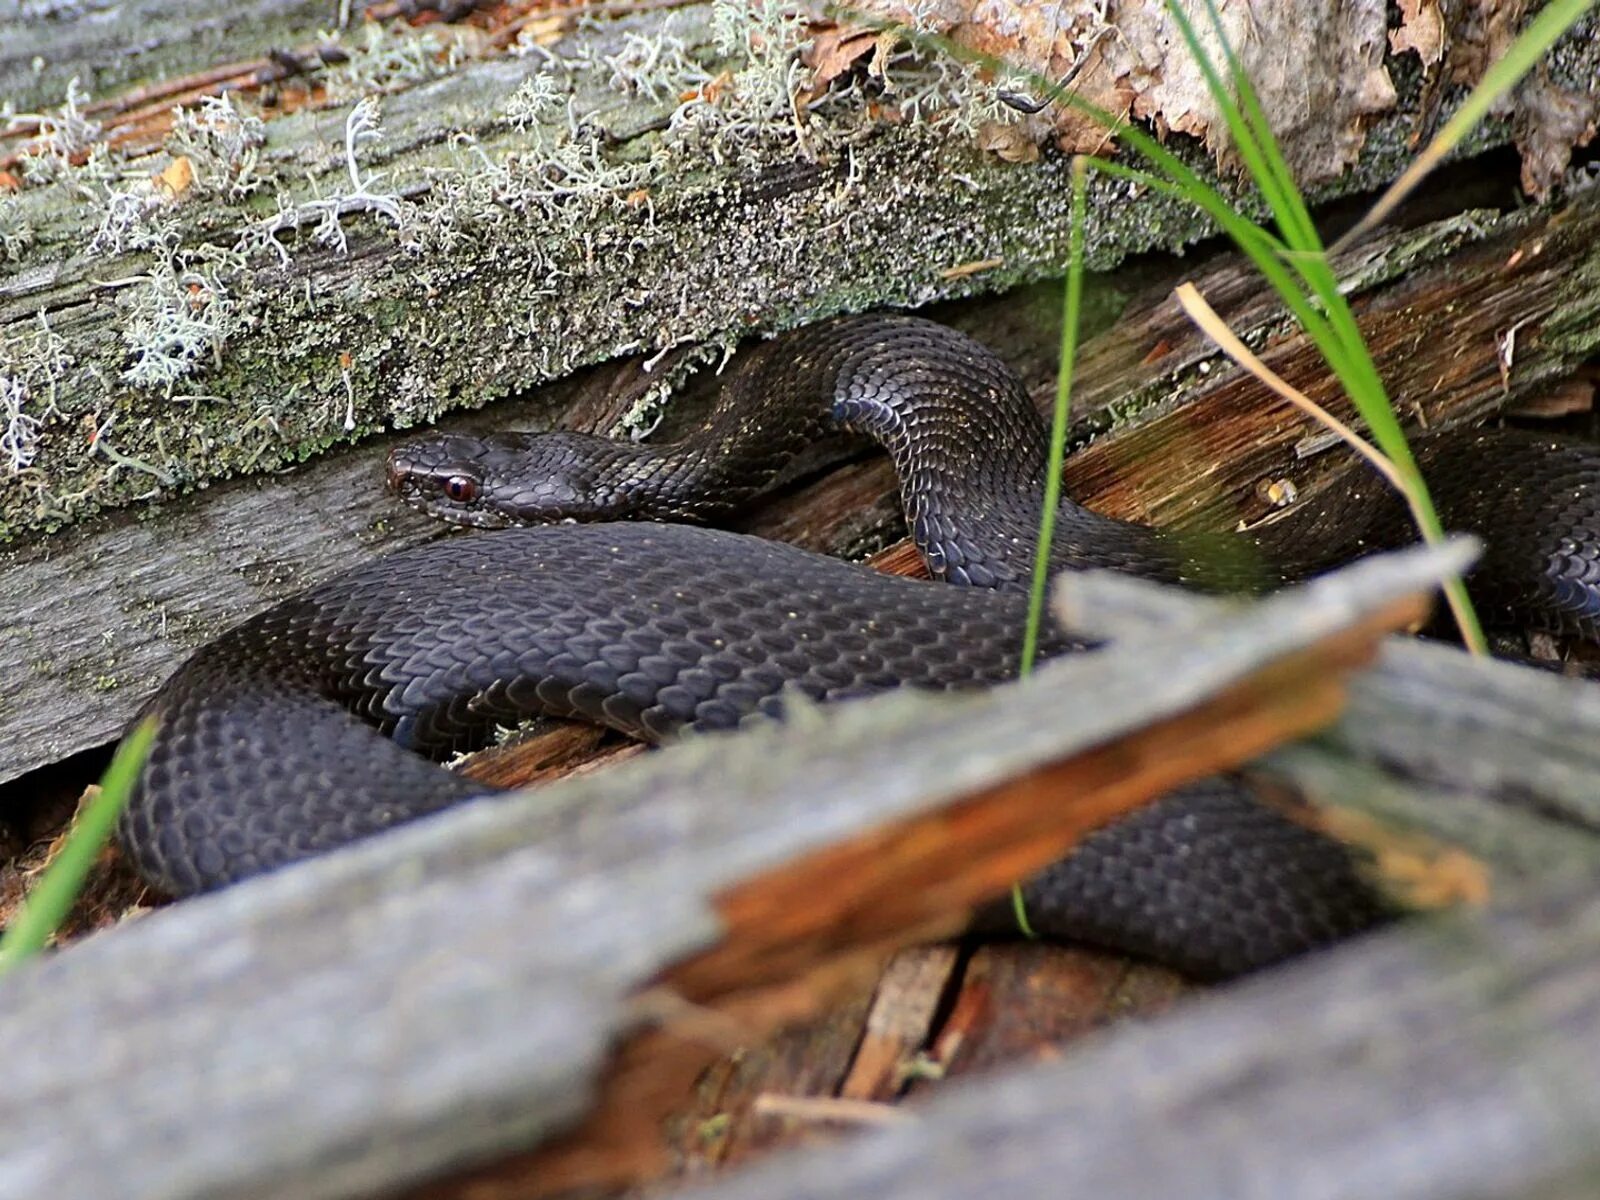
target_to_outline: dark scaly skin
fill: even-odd
[[[871,316],[828,322],[762,347],[737,366],[704,426],[682,445],[638,446],[571,434],[432,439],[394,453],[390,483],[407,501],[446,519],[483,524],[623,518],[724,521],[771,481],[790,453],[831,429],[825,415],[880,442],[895,459],[908,526],[937,579],[1009,592],[1022,588],[1031,570],[1047,455],[1047,432],[1015,375],[993,353],[965,336],[915,317]],[[1040,931],[1101,942],[1215,975],[1254,967],[1378,920],[1384,908],[1356,878],[1343,851],[1256,805],[1231,781],[1210,781],[1176,794],[1089,840],[1080,851],[1027,885],[1029,909]],[[1600,521],[1594,489],[1600,462],[1593,448],[1517,433],[1449,434],[1412,441],[1447,528],[1478,532],[1489,547],[1470,584],[1480,614],[1492,625],[1539,627],[1592,639],[1600,632],[1600,557],[1593,552]],[[1368,550],[1404,545],[1415,537],[1405,506],[1373,473],[1359,466],[1308,504],[1251,533],[1180,535],[1105,518],[1069,501],[1059,510],[1052,567],[1100,566],[1211,590],[1257,591],[1316,573]],[[442,492],[450,480],[470,482],[471,501],[453,503]],[[1288,886],[1245,882],[1287,877]]]
[[[907,684],[943,689],[988,685],[1015,675],[1024,603],[1017,596],[959,594],[882,576],[788,546],[684,526],[618,525],[503,530],[426,545],[379,560],[278,605],[201,649],[147,705],[163,718],[155,746],[122,826],[123,840],[141,874],[166,892],[182,894],[221,885],[335,846],[485,790],[428,763],[484,744],[496,726],[538,714],[589,719],[655,742],[686,726],[727,729],[752,716],[775,713],[788,686],[818,700],[836,700]]]
[[[663,450],[571,435],[516,440],[543,463],[542,473],[518,480],[526,465],[494,466],[509,444],[450,440],[395,455],[390,480],[413,501],[435,506],[426,489],[472,472],[475,491],[542,519],[721,519],[767,485],[789,456],[839,421],[881,439],[900,465],[908,518],[937,575],[966,589],[930,588],[736,535],[651,526],[504,530],[392,556],[274,608],[196,655],[151,703],[164,719],[157,747],[121,831],[137,867],[158,886],[179,894],[226,884],[463,800],[481,789],[425,762],[482,744],[494,723],[541,713],[584,716],[654,741],[685,725],[719,729],[773,711],[785,686],[830,701],[899,686],[974,687],[1012,676],[1023,603],[1015,593],[1029,570],[1044,458],[1043,428],[1008,369],[971,339],[914,318],[868,317],[832,323],[760,349],[730,382],[726,398],[691,445]],[[1370,925],[1387,913],[1338,846],[1257,805],[1231,780],[1212,780],[1181,790],[1096,836],[1027,886],[1030,916],[1041,933],[1094,940],[1208,975],[1233,975]],[[1103,565],[1201,586],[1254,589],[1306,573],[1338,555],[1284,524],[1247,537],[1180,538],[1067,507],[1060,528],[1057,565]],[[1593,611],[1588,558],[1560,549],[1561,571],[1549,570],[1562,628]],[[1348,494],[1336,519],[1363,513],[1371,545],[1404,515],[1374,487],[1371,501]],[[1567,509],[1590,503],[1579,459]],[[473,505],[456,518],[499,524],[502,511]],[[1517,583],[1503,603],[1518,612],[1528,588]],[[1471,476],[1466,503],[1491,511]]]
[[[505,434],[484,438],[438,437],[398,449],[390,458],[390,484],[406,502],[449,521],[486,526],[568,520],[727,520],[769,483],[794,451],[842,425],[876,439],[895,460],[908,528],[936,578],[968,586],[1022,588],[1031,573],[1047,456],[1047,430],[1014,373],[986,347],[956,331],[919,318],[870,314],[823,323],[761,347],[737,368],[703,427],[684,444],[646,446],[575,434]],[[1600,453],[1591,445],[1504,429],[1417,436],[1411,442],[1446,530],[1478,533],[1488,548],[1468,584],[1481,616],[1491,625],[1600,639]],[[1242,533],[1179,533],[1108,518],[1067,500],[1058,512],[1051,569],[1102,567],[1217,592],[1256,592],[1308,577],[1369,551],[1410,544],[1416,536],[1404,504],[1375,474],[1359,463],[1334,484],[1267,525]],[[442,491],[450,479],[470,479],[477,494],[469,504],[453,503]]]
[[[155,747],[119,829],[123,845],[141,876],[177,896],[210,889],[305,858],[480,794],[483,787],[429,763],[483,744],[495,724],[539,713],[587,718],[655,742],[686,726],[712,730],[777,713],[786,687],[829,702],[902,686],[971,689],[1013,677],[1026,598],[1001,591],[949,588],[890,577],[809,552],[736,534],[672,525],[612,524],[516,529],[471,534],[392,555],[283,603],[210,643],[173,676],[147,707],[162,716]],[[1233,975],[1371,925],[1385,913],[1339,847],[1255,804],[1229,781],[1213,781],[1174,793],[1085,843],[1026,887],[1031,919],[1042,934],[1086,939],[1154,957],[1199,976]],[[1051,634],[1043,651],[1057,654],[1073,644]]]

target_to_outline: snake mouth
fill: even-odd
[[[390,487],[397,497],[409,507],[444,524],[482,529],[503,529],[519,524],[494,508],[457,506],[412,479],[391,480]]]

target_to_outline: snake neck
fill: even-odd
[[[823,327],[837,349],[831,382],[835,420],[878,441],[894,459],[908,528],[935,579],[1007,591],[1027,590],[1034,571],[1049,459],[1049,432],[1030,396],[1007,364],[985,346],[944,326],[911,317],[867,316]],[[1193,534],[1157,529],[1104,516],[1064,497],[1056,508],[1048,565],[1050,572],[1108,567],[1159,581],[1218,591],[1253,591],[1282,581],[1252,553],[1254,547],[1233,535]]]
[[[909,532],[935,578],[954,583],[1012,591],[1025,589],[1033,571],[1049,456],[1048,431],[1028,394],[1009,367],[987,347],[946,327],[915,318],[872,316],[836,323],[829,332],[838,348],[831,381],[834,417],[842,426],[873,438],[893,457]],[[1101,526],[1118,525],[1066,500],[1058,510],[1052,568],[1102,565],[1089,551]]]

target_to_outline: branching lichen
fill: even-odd
[[[129,251],[173,248],[177,238],[177,228],[168,210],[172,199],[155,181],[147,177],[136,181],[125,189],[115,189],[103,183],[83,187],[83,193],[102,210],[101,224],[86,249],[91,256],[120,254]]]
[[[169,150],[190,160],[198,187],[225,195],[228,199],[239,199],[263,187],[268,181],[260,166],[260,150],[265,141],[265,126],[260,117],[237,110],[231,92],[217,96],[205,96],[195,109],[177,110],[166,144]]]
[[[64,101],[60,107],[44,113],[15,113],[8,104],[0,113],[5,124],[33,123],[38,131],[21,147],[23,175],[32,183],[49,183],[69,172],[99,143],[102,135],[101,126],[82,112],[91,97],[80,88],[78,79],[75,75],[69,83]]]
[[[358,27],[355,44],[347,44],[339,32],[324,33],[320,43],[341,46],[349,57],[327,74],[325,81],[328,97],[336,102],[392,92],[450,73],[466,58],[466,47],[461,34],[445,24],[415,28],[402,21],[389,24],[367,21]]]
[[[313,239],[319,244],[343,254],[348,253],[348,240],[342,218],[356,213],[376,213],[388,219],[403,234],[408,227],[409,205],[396,193],[377,189],[384,173],[363,173],[357,154],[361,147],[382,138],[379,103],[376,97],[367,97],[355,104],[346,118],[344,134],[344,159],[350,190],[283,207],[273,216],[244,229],[234,250],[247,255],[270,247],[286,267],[292,258],[278,235],[288,229],[297,229],[314,220]]]
[[[54,332],[42,310],[27,331],[0,344],[0,465],[7,476],[27,478],[36,497],[42,497],[48,492],[42,474],[33,466],[47,424],[62,419],[57,403],[59,385],[73,361],[64,338]]]
[[[33,463],[43,418],[26,411],[32,398],[25,382],[19,377],[6,374],[0,374],[0,439],[0,459],[12,475],[17,475]]]
[[[118,297],[126,313],[120,334],[132,360],[121,376],[131,385],[142,388],[160,388],[170,394],[174,384],[190,375],[202,361],[219,362],[223,345],[235,324],[236,306],[223,280],[224,266],[218,262],[192,263],[188,254],[169,259],[162,257],[147,274],[122,281],[129,285]]]
[[[36,231],[21,203],[0,189],[0,261],[18,261],[35,242]]]

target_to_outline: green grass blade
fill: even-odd
[[[1081,316],[1085,243],[1087,159],[1082,154],[1073,158],[1069,237],[1069,251],[1056,390],[1044,493],[1019,673],[1023,678],[1030,674],[1035,664],[1049,578],[1049,558],[1056,516],[1060,507],[1066,439],[1069,421],[1072,384]],[[1014,919],[1020,932],[1031,940],[1038,936],[1030,922],[1021,883],[1012,886],[1011,900]]]
[[[1024,677],[1031,672],[1036,658],[1049,574],[1049,557],[1055,521],[1061,500],[1062,478],[1074,368],[1081,315],[1086,214],[1086,158],[1080,155],[1073,158],[1068,261],[1057,382],[1043,501],[1024,637],[1020,672]]]
[[[0,940],[0,975],[41,951],[70,911],[94,863],[109,838],[116,821],[130,795],[150,749],[156,729],[155,718],[147,718],[124,739],[102,779],[100,792],[79,814],[60,852],[34,887]]]
[[[1321,253],[1322,244],[1307,206],[1263,110],[1257,92],[1227,38],[1215,0],[1205,0],[1211,25],[1223,49],[1229,78],[1237,95],[1238,104],[1246,124],[1255,133],[1265,170],[1274,179],[1281,204],[1273,207],[1285,242],[1298,251]],[[1188,23],[1180,7],[1177,12],[1180,23]]]

